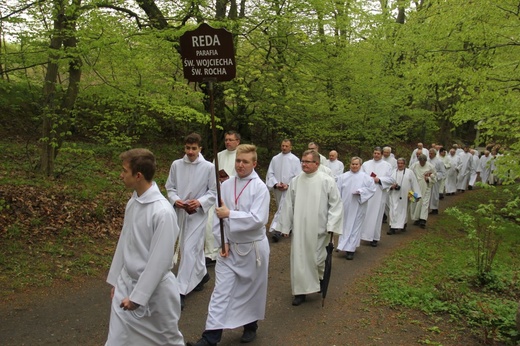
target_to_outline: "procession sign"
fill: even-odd
[[[217,142],[214,108],[213,82],[228,81],[232,80],[236,74],[236,68],[234,55],[233,40],[232,34],[228,31],[222,28],[218,29],[213,28],[204,22],[197,29],[185,32],[180,38],[181,55],[183,67],[184,77],[191,82],[206,82],[210,98],[210,107],[215,168],[215,173],[217,196],[217,204],[219,208],[222,207],[220,184]],[[225,245],[224,228],[223,220],[219,219],[220,225],[221,253],[224,254]]]
[[[205,23],[204,23],[194,30],[185,32],[180,38],[180,43],[184,77],[188,80],[193,82],[216,81],[230,81],[236,76],[236,68],[234,55],[233,40],[232,34],[224,28],[216,29]]]

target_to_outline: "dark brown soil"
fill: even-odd
[[[271,246],[269,288],[266,319],[259,323],[258,337],[251,345],[445,345],[479,345],[478,339],[447,318],[431,317],[416,311],[390,308],[376,304],[367,286],[367,278],[397,249],[429,232],[412,226],[407,233],[387,236],[385,223],[382,238],[379,247],[375,248],[362,244],[358,250],[353,261],[346,261],[342,252],[334,252],[332,278],[324,308],[318,294],[308,296],[307,301],[299,307],[292,306],[289,267],[290,239],[284,239]],[[103,345],[107,336],[110,305],[109,298],[110,289],[102,276],[69,283],[56,284],[53,288],[30,290],[4,300],[0,307],[0,345]],[[203,291],[190,294],[186,300],[186,307],[181,317],[180,328],[188,342],[197,340],[204,328],[208,304],[214,280],[214,268],[209,268],[211,279]],[[238,345],[242,330],[225,330],[221,345]],[[441,204],[443,208],[452,205],[465,195],[446,197]],[[427,221],[431,226],[442,213],[432,217]]]

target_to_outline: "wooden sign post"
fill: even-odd
[[[180,43],[184,77],[188,80],[194,82],[208,83],[210,99],[210,106],[213,146],[215,165],[215,174],[217,190],[217,205],[221,208],[221,196],[220,187],[217,142],[214,108],[213,93],[213,83],[221,81],[231,81],[236,75],[236,69],[232,34],[228,31],[222,28],[216,29],[203,22],[197,29],[185,32],[180,38]],[[225,243],[223,222],[220,218],[221,251],[223,252]]]

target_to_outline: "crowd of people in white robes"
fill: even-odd
[[[111,314],[107,345],[184,345],[184,339],[177,326],[188,293],[202,289],[210,279],[206,266],[215,265],[215,283],[209,305],[206,324],[200,339],[189,345],[202,346],[215,345],[220,342],[223,330],[244,327],[240,343],[248,343],[255,339],[259,321],[265,317],[269,258],[268,234],[274,244],[287,237],[291,240],[290,273],[294,307],[303,304],[308,294],[320,293],[323,288],[327,244],[337,236],[336,250],[345,252],[345,258],[350,261],[363,240],[373,248],[379,245],[384,222],[388,224],[388,235],[406,232],[409,221],[424,229],[429,215],[438,214],[441,200],[448,196],[471,190],[477,182],[495,184],[495,151],[485,149],[481,157],[476,149],[454,145],[448,150],[434,143],[427,149],[419,142],[408,163],[403,157],[396,158],[389,146],[374,148],[371,159],[364,161],[356,155],[350,159],[347,172],[336,150],[331,150],[327,159],[319,153],[319,145],[311,141],[300,158],[292,153],[292,140],[283,139],[280,152],[271,159],[264,182],[256,172],[257,154],[255,145],[240,143],[240,134],[229,130],[225,135],[226,150],[219,152],[213,164],[202,156],[201,136],[193,132],[185,138],[184,157],[173,161],[165,186],[167,198],[163,196],[154,181],[155,157],[147,149],[133,149],[122,154],[123,168],[121,178],[125,186],[135,192],[126,207],[124,224],[107,280],[113,286]],[[276,204],[276,211],[268,230],[270,191]],[[180,252],[180,260],[175,277],[172,271]],[[222,197],[217,200],[218,189]]]

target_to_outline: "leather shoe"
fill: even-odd
[[[217,344],[211,344],[210,342],[203,338],[201,338],[195,343],[189,342],[188,341],[186,345],[189,346],[213,346]]]
[[[280,240],[282,236],[280,232],[274,232],[274,233],[271,238],[274,243],[276,243]]]
[[[347,250],[346,255],[346,259],[349,260],[353,260],[354,256],[354,252],[348,252]]]
[[[438,213],[438,209],[432,209],[430,212],[431,215],[437,215]]]
[[[377,247],[378,245],[378,241],[376,240],[372,240],[374,241],[371,241],[370,245],[373,247]]]
[[[292,305],[294,306],[298,306],[302,304],[305,301],[306,297],[305,295],[295,295],[294,300],[293,298]]]
[[[240,343],[248,343],[253,341],[256,337],[256,331],[251,329],[245,329],[240,340]]]
[[[396,232],[394,228],[390,228],[387,232],[387,235],[391,235],[396,234]]]
[[[205,283],[206,283],[210,280],[210,276],[209,273],[206,273],[204,277],[203,277],[201,281],[193,290],[194,291],[202,291]]]
[[[205,257],[205,263],[206,267],[212,266],[216,264],[216,260],[213,259],[208,257]]]

